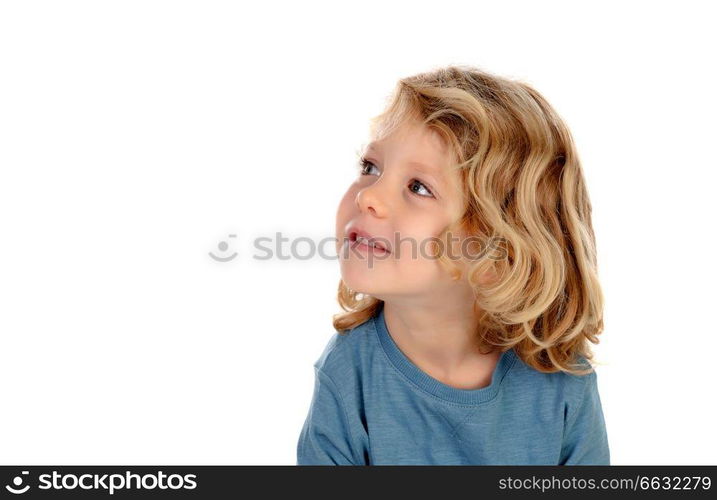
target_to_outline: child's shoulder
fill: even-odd
[[[561,371],[547,373],[539,371],[525,363],[519,356],[516,365],[513,369],[515,379],[519,380],[519,384],[524,388],[529,388],[533,391],[546,390],[562,392],[567,399],[580,399],[585,392],[589,390],[594,390],[597,384],[597,373],[594,369],[588,373],[583,375],[578,375]],[[583,356],[578,356],[578,364],[584,369],[589,369],[591,365],[587,359]]]
[[[362,361],[373,355],[376,345],[374,318],[372,317],[363,323],[343,332],[334,331],[319,358],[315,363],[314,366],[330,376],[339,376],[359,367]]]

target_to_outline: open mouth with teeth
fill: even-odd
[[[349,240],[352,247],[357,248],[367,248],[387,253],[390,253],[385,247],[378,242],[373,239],[368,239],[364,237],[359,235],[355,232],[352,232],[349,236]]]

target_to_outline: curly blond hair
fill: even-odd
[[[594,357],[589,342],[597,344],[603,328],[603,297],[598,278],[595,239],[591,221],[591,205],[577,152],[568,128],[542,95],[525,83],[494,75],[475,67],[452,65],[400,79],[381,114],[371,119],[371,135],[379,140],[407,120],[417,120],[440,134],[456,158],[463,189],[465,210],[462,217],[443,231],[441,238],[458,228],[504,244],[504,258],[499,260],[483,257],[470,262],[466,276],[475,293],[474,308],[481,319],[476,335],[480,345],[503,351],[512,348],[526,364],[544,373],[562,371],[577,375],[591,373],[592,366],[581,361],[580,356],[589,362]],[[333,327],[341,334],[377,315],[382,300],[350,289],[340,279],[337,299],[344,312],[333,316]],[[462,273],[444,254],[438,254],[439,261],[457,280]],[[495,277],[489,284],[478,279],[485,274]]]

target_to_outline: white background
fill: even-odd
[[[705,2],[374,2],[220,2],[205,1],[5,2],[0,5],[0,369],[3,407],[0,417],[0,463],[11,464],[294,464],[298,436],[312,398],[313,365],[331,336],[339,269],[334,259],[256,261],[253,239],[280,231],[287,238],[332,238],[337,204],[354,175],[354,152],[366,138],[368,119],[379,111],[398,78],[446,64],[468,64],[534,85],[564,118],[575,137],[590,191],[599,250],[599,270],[606,297],[605,330],[597,347],[599,384],[614,464],[717,464],[715,368],[715,116],[714,25]],[[207,254],[225,240],[239,256],[229,263],[214,262]]]

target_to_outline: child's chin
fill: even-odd
[[[342,281],[351,289],[363,293],[372,295],[379,290],[380,286],[379,280],[367,270],[360,271],[342,271]]]

